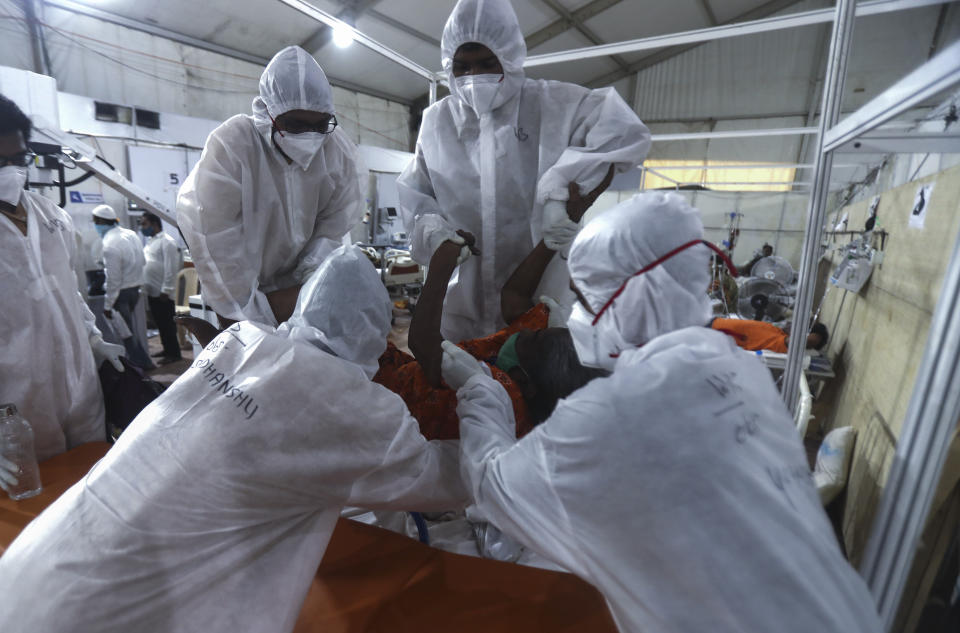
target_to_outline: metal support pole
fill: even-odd
[[[826,132],[837,123],[840,114],[847,63],[852,40],[856,8],[853,0],[839,0],[836,7],[825,79],[813,178],[813,187],[808,205],[807,219],[799,277],[798,292],[794,310],[791,330],[792,334],[783,378],[782,395],[789,410],[794,411],[799,393],[799,384],[805,347],[804,342],[810,326],[808,321],[811,314],[817,274],[817,267],[820,257],[820,240],[823,229],[832,168],[833,155],[822,150]]]
[[[429,105],[433,105],[437,100],[437,79],[431,79],[429,86]]]
[[[867,546],[861,571],[875,599],[886,631],[891,629],[940,477],[952,434],[960,417],[960,235],[958,235],[950,262],[942,283],[939,299],[932,318],[927,342],[888,479]]]
[[[36,13],[35,0],[21,0],[20,3],[27,19],[27,24],[30,36],[33,59],[34,72],[45,75],[50,75],[49,61],[44,50],[43,37],[40,24],[38,22]]]

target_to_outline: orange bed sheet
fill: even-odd
[[[449,553],[426,546],[408,538],[379,528],[340,519],[304,603],[294,633],[358,633],[362,632],[421,633],[436,628],[464,633],[515,632],[568,632],[617,633],[602,596],[590,585],[572,575]],[[4,495],[0,502],[0,553],[31,520],[85,474],[110,449],[107,443],[85,444],[40,464],[44,491],[36,497],[15,503]]]

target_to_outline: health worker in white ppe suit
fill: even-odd
[[[522,33],[509,0],[460,0],[450,15],[442,34],[442,65],[447,74],[452,94],[425,110],[414,158],[398,180],[400,203],[412,242],[412,257],[426,266],[439,245],[447,240],[462,244],[457,229],[474,235],[481,255],[472,257],[468,248],[462,249],[462,261],[445,299],[442,328],[445,338],[455,341],[487,335],[503,327],[499,302],[500,290],[520,262],[540,240],[563,255],[580,227],[568,219],[567,205],[590,205],[609,183],[614,171],[624,171],[641,163],[650,148],[650,132],[613,88],[592,90],[564,82],[526,79],[522,67],[527,53]],[[542,293],[558,297],[569,281],[559,256],[547,271]]]
[[[82,443],[106,440],[103,397],[96,368],[107,359],[122,371],[119,359],[125,352],[122,346],[104,342],[94,318],[78,291],[74,262],[77,255],[77,237],[71,217],[48,198],[24,189],[31,155],[26,144],[31,134],[31,122],[15,104],[0,94],[0,295],[0,402],[14,403],[33,428],[37,460],[45,460]],[[0,466],[0,488],[6,481]]]
[[[120,226],[115,209],[103,203],[92,210],[93,225],[102,239],[102,255],[105,278],[103,311],[105,319],[113,319],[115,309],[125,323],[131,334],[122,338],[130,362],[146,371],[155,367],[136,333],[137,329],[135,321],[136,307],[140,300],[140,287],[143,282],[146,262],[140,237],[133,231]]]
[[[573,242],[568,264],[579,299],[568,323],[581,363],[612,370],[610,377],[598,378],[558,403],[551,417],[520,441],[514,440],[513,410],[503,388],[446,341],[443,376],[458,392],[463,474],[480,511],[506,534],[590,582],[603,593],[620,630],[639,633],[741,633],[748,631],[862,633],[882,631],[866,584],[843,557],[812,481],[803,446],[766,366],[739,349],[731,337],[705,327],[710,317],[708,260],[699,213],[675,193],[649,193],[632,198],[588,223]]]
[[[6,633],[65,631],[168,633],[174,631],[291,631],[344,504],[376,509],[443,510],[464,506],[466,491],[459,477],[456,444],[426,441],[399,396],[370,381],[390,329],[391,303],[374,267],[358,249],[346,246],[338,248],[304,284],[293,316],[277,330],[251,321],[232,325],[205,348],[188,371],[136,418],[105,457],[20,534],[0,559],[0,629]],[[52,608],[37,607],[37,595]]]
[[[304,50],[293,45],[278,52],[263,71],[252,115],[235,115],[210,134],[201,157],[179,191],[177,204],[178,222],[197,269],[205,301],[221,316],[222,324],[247,319],[274,326],[290,317],[300,286],[362,216],[365,202],[359,186],[356,147],[337,125],[331,85],[317,62]]]

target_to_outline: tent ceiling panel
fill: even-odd
[[[358,19],[356,26],[363,33],[380,42],[390,42],[389,46],[398,53],[429,69],[436,70],[440,68],[440,59],[439,50],[430,44],[405,33],[399,31],[395,28],[375,18],[365,14]],[[363,49],[361,45],[354,44],[345,49],[339,49],[331,42],[325,46],[317,56],[318,61],[322,64],[326,54],[335,50],[350,54],[356,49]],[[377,65],[400,69],[401,67],[385,57],[379,56],[380,61]]]
[[[316,24],[303,19],[302,14],[277,2],[260,0],[165,0],[161,2],[145,2],[126,0],[108,0],[91,4],[95,8],[225,46],[268,58],[283,46],[304,41],[316,28]],[[338,3],[327,0],[312,0],[315,5],[325,10],[338,10]]]
[[[455,0],[436,0],[426,3],[421,0],[390,0],[377,2],[373,7],[373,12],[382,14],[407,25],[429,37],[439,41],[441,37],[443,28],[449,14],[455,4]],[[439,49],[434,52],[434,61],[428,68],[439,67]],[[391,45],[391,40],[385,40],[383,44]]]
[[[637,105],[640,116],[656,120],[731,118],[747,115],[759,116],[801,112],[805,110],[817,59],[815,27],[773,32],[705,44],[640,72],[638,78],[640,96]]]
[[[634,2],[621,2],[592,18],[586,22],[587,26],[595,32],[607,43],[616,42],[663,34],[709,27],[711,25],[700,5],[701,0],[648,0],[639,5]]]
[[[727,22],[743,14],[766,3],[755,0],[702,0],[708,3],[719,23]],[[792,12],[798,9],[792,9],[788,12]]]
[[[940,8],[935,6],[912,10],[908,13],[874,16],[858,19],[854,31],[843,104],[844,111],[858,108],[927,60]]]
[[[536,79],[542,78],[581,83],[585,83],[589,78],[615,71],[618,67],[609,57],[597,57],[564,64],[542,67],[534,67],[526,70],[527,76]],[[534,52],[539,53],[551,52],[555,50],[563,50],[590,45],[589,41],[579,32],[570,30],[538,47]]]
[[[390,61],[373,51],[357,45],[353,45],[348,48],[343,49],[332,46],[325,47],[317,58],[324,70],[331,76],[343,78],[362,86],[372,86],[381,92],[409,99],[417,98],[428,90],[428,84],[425,79]]]

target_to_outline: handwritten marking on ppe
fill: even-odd
[[[202,358],[197,360],[191,365],[191,369],[200,369],[203,377],[213,389],[232,401],[238,409],[242,407],[248,421],[257,413],[259,406],[250,395],[241,388],[236,386],[235,378],[234,382],[218,369],[210,359]]]
[[[737,442],[741,444],[745,443],[749,436],[756,434],[759,430],[760,427],[758,422],[760,417],[757,413],[751,412],[744,415],[742,423],[737,425],[735,431],[735,437]]]
[[[52,218],[48,220],[41,219],[41,224],[52,234],[57,230],[64,231],[66,228],[66,224],[58,218]]]
[[[715,412],[712,414],[716,417],[723,415],[735,409],[744,405],[745,401],[741,400]]]
[[[742,392],[742,388],[736,381],[737,376],[736,372],[730,371],[717,374],[713,374],[706,379],[707,383],[717,391],[721,396],[726,397],[734,392]]]
[[[239,322],[230,326],[227,331],[241,346],[246,347],[246,345],[240,337],[235,334],[235,332],[239,332],[241,328],[241,323]]]

